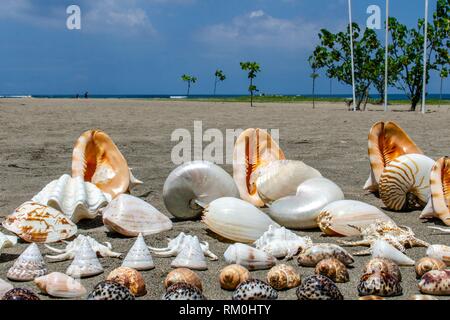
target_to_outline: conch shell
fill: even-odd
[[[292,266],[284,265],[286,264],[282,264],[273,267],[268,273],[266,277],[267,282],[276,290],[285,290],[294,288],[300,285],[301,281],[300,275],[295,270]]]
[[[186,283],[188,284],[196,287],[201,291],[203,290],[202,286],[202,282],[199,276],[193,271],[187,268],[178,268],[168,273],[164,281],[164,287],[167,289],[173,285],[179,283]]]
[[[416,263],[415,268],[417,278],[421,278],[423,275],[429,271],[434,270],[445,270],[446,268],[446,264],[442,261],[435,258],[426,257],[422,258]]]
[[[79,298],[85,295],[87,292],[84,286],[80,282],[65,274],[58,272],[54,272],[47,275],[39,277],[34,279],[34,282],[39,289],[44,293],[48,294],[49,296],[61,298]]]
[[[263,251],[254,248],[244,244],[236,243],[228,247],[224,254],[225,261],[230,264],[238,264],[243,266],[250,270],[260,270],[269,269],[276,264],[276,258],[270,255]]]
[[[106,280],[109,281],[113,281],[121,284],[128,288],[135,297],[139,297],[145,295],[147,292],[145,282],[143,277],[140,272],[132,268],[124,267],[119,267],[110,272]]]
[[[134,185],[143,183],[133,176],[129,168],[126,160],[110,137],[105,132],[98,130],[90,130],[83,133],[76,142],[74,147],[72,159],[72,177],[83,177],[85,181],[91,182],[104,192],[109,193],[113,199],[120,194],[130,191]]]
[[[407,154],[422,154],[422,152],[401,127],[394,122],[377,122],[372,127],[369,133],[368,140],[368,151],[371,169],[369,178],[365,184],[364,189],[373,192],[378,191],[378,186],[382,172],[389,163],[400,156]]]
[[[220,284],[222,289],[229,290],[234,290],[243,282],[251,279],[250,271],[244,267],[238,264],[233,264],[227,266],[220,271],[219,278]]]
[[[251,128],[244,131],[238,138],[235,144],[233,156],[233,177],[238,188],[242,199],[251,203],[256,206],[260,207],[264,206],[264,203],[258,194],[256,183],[259,173],[259,169],[267,165],[272,161],[285,159],[284,153],[273,139],[265,130]]]
[[[47,269],[46,265],[37,245],[34,243],[27,247],[14,263],[12,267],[8,270],[7,274],[7,278],[14,281],[30,281],[47,273]]]

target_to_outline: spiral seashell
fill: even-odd
[[[24,288],[15,288],[6,292],[3,296],[1,300],[30,300],[28,301],[36,300],[40,300],[40,298],[32,291],[28,289]]]
[[[423,275],[419,283],[419,289],[421,293],[425,294],[446,296],[450,295],[450,270],[431,270]]]
[[[102,281],[95,286],[92,292],[88,295],[87,300],[110,300],[108,301],[117,300],[135,300],[134,296],[127,287],[117,282],[111,281]]]
[[[349,281],[349,274],[346,266],[342,262],[337,259],[333,258],[328,258],[322,260],[318,262],[315,268],[315,272],[316,274],[325,276],[329,278],[336,283],[344,283]]]
[[[301,281],[300,275],[297,273],[293,267],[283,264],[272,267],[268,273],[266,277],[267,282],[276,290],[282,290],[291,289],[296,287],[300,285]]]
[[[222,289],[229,290],[235,290],[241,283],[251,279],[250,272],[244,267],[238,264],[233,264],[227,266],[220,271],[219,277],[219,281]]]
[[[8,270],[7,274],[7,278],[14,281],[30,281],[47,273],[47,269],[46,265],[37,245],[34,243],[27,247],[14,263],[12,267]]]
[[[384,298],[379,296],[373,295],[369,295],[367,296],[363,296],[358,298],[358,300],[385,300]]]
[[[399,283],[402,279],[402,277],[401,272],[399,267],[396,263],[391,260],[384,258],[372,258],[365,266],[363,270],[364,274],[380,273],[383,272],[391,276],[397,280]]]
[[[415,268],[416,275],[418,279],[420,278],[426,273],[432,270],[445,270],[446,268],[446,264],[442,261],[438,259],[428,257],[424,257],[417,261]]]
[[[278,295],[277,291],[264,281],[256,279],[251,279],[241,283],[236,289],[233,293],[232,300],[274,300],[278,299]]]
[[[298,300],[343,300],[344,298],[342,294],[339,289],[332,280],[325,276],[319,275],[314,275],[306,278],[298,288],[297,287],[296,293]]]
[[[401,295],[403,290],[398,279],[394,276],[384,272],[376,272],[369,274],[364,274],[361,278],[357,288],[360,296],[370,295],[374,295],[386,297],[396,296]]]
[[[201,292],[203,290],[202,286],[202,282],[199,276],[193,271],[187,268],[178,268],[168,273],[164,281],[164,287],[167,289],[171,286],[178,283],[186,283],[193,286],[198,288]]]
[[[140,272],[134,269],[127,267],[119,267],[110,272],[106,280],[116,282],[121,284],[128,288],[132,294],[136,297],[144,296],[147,292],[145,282]]]
[[[179,268],[183,267],[195,270],[205,270],[208,268],[206,262],[198,237],[194,236],[185,244],[183,248],[177,256],[171,263],[171,267],[175,268]]]
[[[143,237],[141,233],[140,233],[132,247],[130,249],[122,263],[122,267],[128,267],[133,268],[139,271],[144,270],[150,270],[156,267],[155,266],[152,257]]]
[[[180,282],[173,285],[169,287],[164,295],[163,294],[162,300],[206,300],[205,296],[202,293],[198,288],[194,286],[187,283]]]
[[[71,277],[59,272],[54,272],[47,275],[40,277],[34,279],[34,282],[39,289],[44,293],[48,294],[49,296],[61,298],[77,298],[81,297],[85,295],[87,291],[82,284]]]
[[[430,295],[426,295],[416,294],[417,295],[412,295],[408,297],[408,300],[440,300],[438,299],[437,298]]]
[[[224,257],[226,262],[230,264],[238,264],[243,266],[251,270],[260,270],[269,269],[276,264],[276,258],[270,255],[263,251],[256,249],[244,244],[236,243],[237,244],[230,245],[224,253]]]
[[[335,258],[342,262],[343,264],[347,266],[351,265],[354,261],[353,257],[344,249],[338,245],[325,243],[316,244],[308,248],[299,254],[297,258],[299,265],[307,267],[315,267],[319,261],[328,258]]]
[[[78,250],[76,251],[74,259],[70,266],[66,269],[66,274],[75,278],[80,278],[89,277],[100,274],[104,271],[102,266],[99,261],[96,254],[89,243],[88,239],[84,238]]]
[[[443,261],[447,266],[450,266],[450,246],[442,245],[436,244],[438,245],[430,245],[427,250],[426,253],[427,256],[433,258]]]

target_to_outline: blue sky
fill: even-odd
[[[0,11],[0,94],[73,94],[87,90],[93,94],[159,94],[184,93],[185,86],[180,79],[181,74],[189,73],[198,77],[199,81],[192,89],[192,94],[210,94],[213,89],[213,75],[216,68],[222,68],[229,78],[219,86],[218,93],[238,94],[246,92],[247,80],[239,65],[239,61],[255,60],[261,63],[262,71],[255,82],[263,92],[288,94],[309,93],[311,84],[307,59],[317,42],[317,33],[322,28],[337,31],[343,29],[348,20],[347,0],[117,0],[2,0]],[[424,0],[391,0],[391,14],[408,25],[415,24],[418,18],[423,17]],[[364,25],[368,16],[365,11],[369,5],[379,4],[384,15],[384,0],[353,0],[354,21]],[[82,13],[82,29],[69,31],[66,27],[66,7],[72,4],[80,5]],[[329,93],[329,80],[322,75],[317,81],[318,92]],[[439,78],[433,74],[428,92],[439,92]],[[334,93],[350,93],[350,87],[334,83]],[[430,12],[434,11],[436,0],[430,0]],[[444,91],[449,92],[450,81],[446,81]]]

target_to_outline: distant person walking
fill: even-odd
[[[84,98],[87,99],[88,99],[88,94],[90,94],[86,91],[84,95]]]

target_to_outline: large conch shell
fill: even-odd
[[[121,194],[111,201],[108,206],[102,210],[104,224],[108,229],[129,237],[136,237],[141,233],[144,235],[154,234],[170,230],[172,227],[172,223],[170,219],[148,203],[136,197],[126,194]]]
[[[9,236],[4,234],[0,232],[0,251],[5,248],[9,248],[15,246],[17,243],[17,237],[15,236]]]
[[[261,207],[265,205],[258,194],[256,186],[256,180],[259,174],[259,169],[273,161],[285,159],[284,153],[273,139],[265,130],[251,128],[244,131],[238,138],[235,144],[233,156],[233,177],[239,190],[242,199],[251,203],[256,206]]]
[[[77,226],[61,212],[53,208],[35,202],[29,201],[20,206],[10,215],[6,219],[3,223],[3,227],[16,234],[22,239],[27,242],[46,243],[56,242],[62,240],[70,238],[77,233]]]
[[[72,159],[72,177],[83,177],[85,181],[91,182],[104,192],[109,193],[113,199],[120,194],[130,191],[134,185],[143,183],[133,176],[129,168],[126,160],[110,137],[105,132],[98,130],[90,130],[83,133],[78,139],[74,147]]]
[[[14,281],[30,281],[37,277],[44,276],[47,272],[47,268],[44,261],[37,244],[33,243],[27,247],[14,263],[12,267],[8,270],[7,274],[7,278]]]
[[[39,277],[34,279],[34,282],[39,289],[44,293],[48,294],[49,296],[61,298],[79,298],[85,295],[87,292],[84,286],[80,282],[65,274],[58,272],[54,272],[47,275]]]
[[[430,178],[431,197],[427,205],[422,212],[420,218],[424,219],[437,218],[441,219],[446,225],[450,226],[450,157],[443,157],[436,162],[431,171]]]
[[[84,181],[82,177],[77,177],[73,178],[66,174],[48,184],[36,195],[32,199],[32,201],[52,207],[60,211],[75,223],[76,223],[83,219],[92,219],[97,216],[99,209],[107,205],[109,194],[105,194],[98,188],[94,184]]]
[[[143,237],[142,234],[139,234],[135,242],[129,251],[124,260],[121,267],[126,267],[133,268],[139,271],[145,270],[149,270],[155,268],[155,266],[152,257]]]
[[[431,192],[429,179],[431,170],[435,162],[431,159],[421,154],[407,154],[399,157],[389,163],[384,170],[380,178],[379,189],[380,197],[387,208],[398,211],[403,210],[414,210],[424,208],[429,199]]]
[[[276,264],[276,258],[267,253],[263,251],[249,246],[245,244],[240,243],[236,243],[229,246],[224,254],[225,261],[229,264],[237,264],[242,266],[246,268],[251,271],[254,270],[260,270],[269,269]]]
[[[193,236],[186,242],[182,250],[172,262],[170,267],[177,268],[186,268],[194,270],[207,270],[207,266],[206,261],[197,236]]]
[[[75,278],[81,278],[94,276],[99,274],[104,271],[102,266],[99,261],[95,252],[92,248],[87,238],[83,239],[79,248],[76,252],[76,254],[72,263],[66,270],[66,274]]]
[[[237,242],[252,243],[264,234],[268,229],[270,225],[277,227],[280,226],[272,220],[263,212],[248,202],[235,198],[225,197],[212,201],[206,208],[202,220],[213,232],[223,237]]]
[[[180,219],[192,219],[201,215],[204,207],[217,198],[226,197],[234,197],[239,198],[239,192],[233,179],[227,172],[218,166],[208,161],[191,161],[183,164],[172,171],[169,175],[164,184],[163,191],[163,197],[164,203],[168,211],[174,216]]]
[[[371,169],[369,178],[365,184],[364,189],[373,192],[378,191],[378,186],[381,175],[384,169],[390,162],[403,155],[408,154],[422,154],[422,152],[416,145],[403,129],[394,122],[378,122],[373,125],[369,133],[368,140],[368,151]]]

